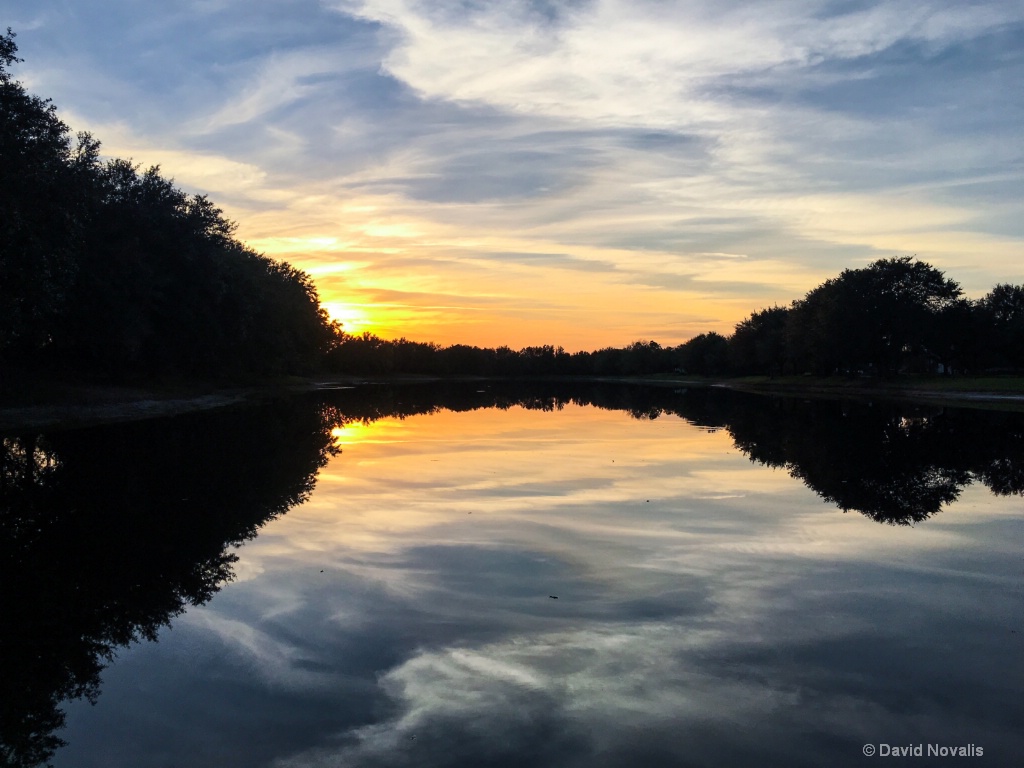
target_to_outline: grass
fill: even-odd
[[[906,375],[891,379],[796,376],[770,378],[766,376],[739,377],[720,381],[741,386],[761,387],[833,389],[839,391],[848,390],[899,391],[913,391],[1023,395],[1024,391],[1024,377],[1012,376],[939,376]]]

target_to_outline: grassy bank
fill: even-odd
[[[716,380],[714,384],[739,390],[769,394],[832,397],[877,397],[890,399],[942,401],[950,404],[1008,408],[1015,410],[1024,410],[1024,377],[1012,376],[905,376],[890,379],[792,376],[778,377],[757,376]]]

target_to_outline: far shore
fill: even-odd
[[[376,384],[405,384],[447,381],[488,381],[496,377],[404,375],[380,376],[331,375],[308,378],[295,377],[251,384],[183,383],[124,386],[67,383],[53,384],[17,398],[0,399],[0,433],[69,428],[146,419],[231,406],[275,396]],[[1024,410],[1024,377],[912,377],[893,379],[846,379],[838,377],[752,377],[734,378],[690,377],[683,375],[649,376],[537,377],[546,380],[635,384],[680,388],[717,387],[776,396],[831,399],[844,398],[919,401],[991,409]]]
[[[910,376],[891,379],[795,376],[774,378],[763,376],[723,379],[718,384],[732,389],[778,395],[818,396],[827,398],[856,397],[903,400],[921,400],[950,402],[961,406],[983,404],[987,407],[1018,403],[1024,405],[1024,376]]]

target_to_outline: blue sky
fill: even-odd
[[[651,338],[674,344],[706,330],[725,332],[752,310],[792,300],[840,270],[889,256],[915,254],[961,282],[969,296],[980,296],[998,282],[1024,283],[1024,138],[1024,2],[725,2],[513,0],[501,3],[398,0],[132,2],[0,1],[0,24],[13,27],[24,61],[16,74],[36,94],[52,97],[73,130],[91,129],[109,154],[160,166],[188,191],[208,193],[238,223],[242,240],[313,273],[328,308],[352,330],[435,341],[590,348]]]

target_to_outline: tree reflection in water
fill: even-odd
[[[908,526],[926,519],[957,499],[965,486],[979,481],[1000,495],[1024,493],[1024,422],[1019,414],[905,404],[774,399],[735,396],[725,424],[736,444],[751,460],[768,466],[784,468],[825,500],[845,511],[857,511],[879,522]]]
[[[5,438],[0,447],[0,615],[0,763],[27,767],[47,760],[62,743],[53,733],[63,725],[62,700],[97,696],[100,672],[118,647],[140,639],[155,640],[158,630],[187,606],[205,603],[232,574],[233,547],[254,536],[262,525],[306,498],[331,452],[330,427],[335,417],[329,408],[290,403],[249,411],[233,411],[35,436]]]
[[[61,701],[98,695],[100,672],[119,647],[141,639],[155,639],[158,630],[187,607],[205,602],[232,576],[233,548],[253,536],[265,523],[305,500],[332,452],[331,428],[350,422],[451,410],[521,407],[553,411],[571,403],[627,412],[639,420],[671,414],[708,429],[726,429],[750,461],[787,470],[828,502],[885,523],[905,525],[923,521],[957,499],[965,485],[979,481],[998,494],[1024,494],[1024,418],[1017,414],[926,406],[768,398],[709,389],[688,390],[604,384],[479,382],[470,384],[363,387],[274,403],[263,407],[80,430],[5,438],[0,443],[0,581],[0,762],[27,767],[47,760],[62,743],[55,733],[64,723]]]
[[[998,495],[1024,494],[1024,415],[999,411],[971,410],[905,403],[774,398],[707,388],[683,392],[664,387],[646,387],[596,383],[578,384],[539,382],[529,384],[491,382],[482,392],[478,385],[453,384],[431,388],[381,387],[336,393],[333,400],[348,417],[372,420],[386,416],[404,416],[444,408],[458,411],[487,407],[555,410],[571,403],[627,412],[636,419],[654,419],[669,413],[710,429],[727,429],[738,448],[756,463],[789,471],[825,500],[845,511],[858,511],[879,522],[906,526],[925,520],[958,498],[964,486],[980,481]]]

